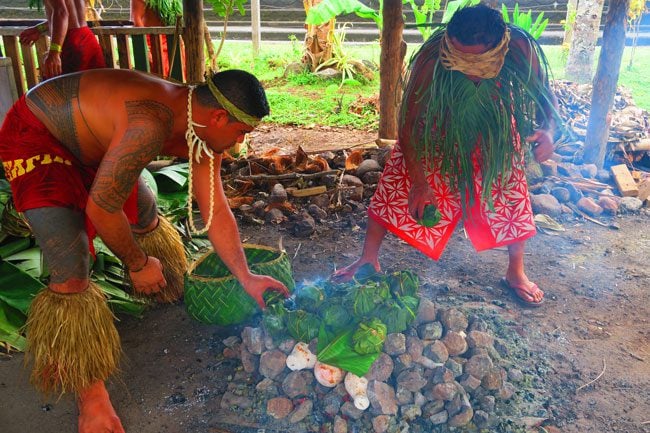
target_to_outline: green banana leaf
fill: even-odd
[[[148,305],[148,301],[144,299],[133,297],[120,288],[106,281],[97,280],[96,282],[107,296],[109,305],[114,311],[129,314],[141,318]]]
[[[0,246],[0,258],[4,259],[17,253],[23,251],[27,249],[31,246],[31,242],[30,238],[21,238],[14,241],[6,243]]]
[[[4,261],[0,261],[0,299],[12,307],[25,314],[26,314],[33,297],[46,286],[38,280],[9,262]]]
[[[311,25],[321,25],[338,16],[353,13],[362,18],[374,20],[381,29],[383,19],[379,13],[357,0],[326,0],[309,9],[305,23]]]
[[[355,353],[353,339],[354,328],[338,334],[328,333],[324,326],[321,326],[318,337],[318,343],[317,358],[320,362],[338,367],[342,369],[353,373],[359,376],[363,376],[368,372],[375,360],[379,357],[380,353],[363,354]]]
[[[21,270],[11,263],[4,261],[0,261],[0,342],[9,345],[20,351],[24,350],[26,341],[22,335],[22,329],[26,320],[26,315],[32,300],[37,293],[45,287],[43,283]]]
[[[0,300],[0,344],[6,344],[20,351],[25,351],[26,339],[21,334],[22,327],[24,326],[26,318],[23,314],[2,300]]]
[[[42,261],[42,255],[39,247],[34,247],[27,249],[3,258],[7,262],[14,263],[15,267],[26,273],[34,278],[39,279],[47,276],[47,272]]]
[[[187,190],[187,184],[189,173],[188,163],[181,163],[168,166],[152,173],[152,174],[155,179],[160,193],[178,192],[183,190]]]

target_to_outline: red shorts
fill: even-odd
[[[410,216],[408,208],[408,196],[411,185],[401,149],[398,143],[386,165],[368,211],[370,217],[420,251],[435,260],[439,259],[462,215],[461,200],[459,193],[453,190],[440,174],[439,168],[430,169],[427,174],[427,179],[435,194],[436,204],[442,215],[438,224],[429,228],[420,225]],[[474,183],[476,190],[474,205],[469,208],[464,223],[467,234],[477,251],[493,248],[524,240],[536,234],[536,230],[533,217],[524,169],[523,157],[520,152],[513,162],[513,169],[505,182],[500,178],[494,182],[492,190],[493,209],[481,200],[481,173],[476,164],[474,168]]]
[[[96,173],[96,168],[82,165],[49,131],[45,126],[29,109],[23,96],[14,105],[7,114],[0,131],[0,156],[6,177],[10,184],[16,209],[20,211],[45,207],[63,207],[85,212],[88,194]],[[124,210],[131,224],[137,222],[137,184],[124,206]],[[87,230],[91,240],[96,232],[87,219]]]
[[[63,74],[86,70],[90,69],[105,68],[106,64],[101,47],[92,31],[89,27],[80,27],[82,28],[69,29],[63,44],[61,56],[62,70]]]

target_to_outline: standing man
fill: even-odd
[[[19,39],[22,44],[31,45],[37,41],[42,34],[49,33],[50,39],[50,46],[41,69],[41,73],[44,79],[52,78],[58,75],[90,69],[107,67],[106,65],[101,48],[96,38],[88,26],[85,19],[86,13],[86,5],[85,0],[43,0],[47,19],[35,26],[28,28],[21,33]]]
[[[447,26],[437,30],[413,57],[402,103],[399,126],[399,140],[385,169],[369,208],[368,226],[362,254],[358,260],[332,275],[335,280],[343,281],[351,279],[362,264],[370,264],[379,271],[378,251],[388,229],[433,259],[438,260],[461,217],[469,237],[477,251],[502,246],[508,246],[509,261],[503,282],[522,304],[532,307],[542,305],[544,293],[529,279],[524,270],[524,242],[536,233],[524,170],[524,158],[527,148],[520,137],[533,144],[532,151],[537,162],[547,160],[554,151],[553,136],[555,99],[549,87],[545,58],[537,42],[519,27],[505,25],[500,12],[481,4],[457,11]],[[434,205],[440,213],[440,220],[430,228],[417,223],[424,217],[427,205]]]
[[[177,17],[182,16],[182,4],[180,0],[131,0],[130,4],[131,14],[131,20],[136,27],[152,27],[175,26]],[[164,77],[168,77],[171,65],[169,65],[169,49],[166,36],[162,35],[161,42],[162,56],[162,66],[161,70]],[[151,41],[151,37],[161,37],[160,35],[147,35],[147,42],[150,52],[152,48]],[[150,65],[153,61],[153,57],[150,53]],[[182,61],[185,59],[177,59],[177,61]],[[180,50],[181,54],[185,51]]]
[[[91,228],[125,265],[136,292],[157,296],[169,290],[171,277],[164,273],[171,258],[162,256],[168,248],[157,248],[162,254],[154,255],[137,237],[166,238],[165,221],[157,215],[154,198],[139,175],[151,160],[160,155],[189,159],[190,209],[192,195],[196,198],[208,236],[216,252],[253,299],[264,308],[263,294],[268,288],[288,295],[287,287],[270,277],[252,274],[247,266],[235,219],[229,208],[220,179],[221,153],[243,139],[269,112],[265,93],[256,77],[244,71],[231,70],[212,75],[206,83],[194,87],[172,83],[148,74],[129,70],[101,69],[66,75],[40,83],[13,105],[0,130],[0,156],[15,199],[16,208],[24,213],[41,248],[50,273],[49,285],[32,301],[27,324],[27,359],[33,363],[32,382],[44,392],[75,392],[78,399],[80,433],[123,433],[124,429],[111,403],[104,383],[117,367],[121,350],[114,320],[102,291],[89,280],[89,233]],[[167,255],[179,255],[175,249]]]

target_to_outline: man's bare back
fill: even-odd
[[[94,70],[79,74],[70,74],[58,80],[45,82],[27,94],[27,103],[31,110],[47,127],[53,135],[85,165],[97,167],[109,148],[130,144],[124,136],[120,142],[115,142],[116,132],[125,130],[132,122],[141,122],[144,127],[137,129],[137,144],[141,149],[151,142],[155,146],[166,145],[157,149],[162,153],[173,152],[177,145],[186,145],[184,140],[186,105],[178,103],[187,92],[187,88],[137,71],[117,70]],[[180,122],[175,120],[182,117]]]
[[[47,18],[51,22],[50,16],[51,17],[59,11],[62,6],[64,6],[67,13],[67,25],[69,29],[85,27],[87,23],[85,19],[86,9],[86,5],[85,0],[44,0],[44,4]]]

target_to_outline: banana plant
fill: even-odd
[[[544,13],[543,11],[539,13],[534,21],[532,18],[532,11],[530,10],[526,13],[520,12],[518,3],[515,3],[511,20],[506,5],[502,3],[502,14],[503,18],[506,23],[511,23],[521,28],[532,35],[535,39],[539,39],[549,22],[548,18],[544,19]]]

